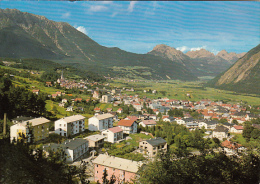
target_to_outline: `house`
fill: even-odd
[[[141,111],[142,107],[142,105],[136,102],[135,102],[132,104],[133,106],[136,110],[137,111]]]
[[[123,119],[124,120],[120,120],[118,123],[118,126],[124,130],[122,131],[126,134],[138,133],[137,132],[137,124],[135,120],[131,120]]]
[[[93,96],[93,98],[98,99],[99,99],[100,94],[99,93],[98,91],[94,91]]]
[[[222,126],[216,126],[216,127],[213,131],[212,137],[218,138],[219,140],[223,140],[223,139],[228,137],[228,128],[225,127],[221,125]]]
[[[102,135],[96,134],[97,135],[93,135],[83,138],[86,139],[87,139],[89,143],[89,147],[92,148],[97,148],[103,145],[104,143],[104,141],[106,137]]]
[[[139,142],[139,145],[140,153],[148,155],[150,158],[155,157],[159,151],[161,151],[166,152],[167,150],[167,142],[163,139],[159,137],[157,138],[151,139]]]
[[[140,122],[140,125],[144,127],[149,127],[156,126],[156,122],[153,120],[142,120],[144,121]]]
[[[243,126],[234,125],[230,130],[230,132],[235,133],[237,133],[242,134],[243,132]]]
[[[39,117],[41,118],[37,118],[31,119],[27,121],[22,121],[22,123],[18,123],[10,127],[10,139],[11,143],[14,139],[16,141],[22,138],[21,136],[24,135],[27,139],[28,142],[36,142],[42,139],[44,139],[48,137],[49,135],[49,126],[50,120],[46,119],[47,118]]]
[[[52,83],[50,82],[46,82],[46,86],[49,87],[53,86],[52,85]]]
[[[95,107],[94,110],[95,113],[97,113],[101,112],[101,109],[99,107]]]
[[[41,90],[37,89],[35,90],[32,91],[32,92],[37,95],[39,95],[39,91]]]
[[[81,115],[72,115],[74,116],[65,117],[60,119],[56,121],[55,122],[55,133],[56,133],[62,136],[68,137],[68,136],[77,134],[81,132],[85,131],[85,117]]]
[[[186,122],[186,127],[190,130],[194,130],[198,128],[198,123],[194,122],[188,122],[187,124]]]
[[[105,140],[105,141],[109,142],[114,143],[123,139],[123,129],[122,129],[119,127],[115,127],[102,131],[102,133],[101,134],[106,137]]]
[[[74,112],[73,111],[73,106],[68,106],[70,107],[67,107],[66,111]]]
[[[168,117],[163,118],[163,121],[166,122],[171,122],[171,123],[175,121],[175,118],[174,118],[170,116]]]
[[[47,156],[48,156],[50,151],[54,151],[55,152],[59,149],[63,150],[67,156],[66,157],[66,162],[68,162],[70,163],[75,161],[81,158],[84,158],[88,152],[89,150],[88,140],[80,138],[75,139],[74,137],[73,139],[69,139],[64,142],[60,144],[53,143],[45,145],[43,145],[43,149]]]
[[[117,113],[121,113],[119,114],[123,113],[123,109],[121,108],[120,107],[117,111]]]
[[[240,148],[241,150],[242,146],[243,145],[236,143],[234,143],[228,140],[226,140],[222,142],[221,145],[222,146],[224,151],[225,151],[227,155],[232,155],[236,153],[239,149]]]
[[[202,129],[204,127],[206,129],[215,129],[218,123],[218,121],[214,120],[208,121],[207,119],[206,121],[202,121],[198,123],[199,128]]]
[[[112,100],[112,98],[110,94],[105,94],[107,95],[102,95],[101,102],[102,103],[110,103]]]
[[[186,124],[184,120],[180,118],[179,118],[174,121],[178,122],[176,123],[180,125],[185,125]]]
[[[115,176],[116,180],[116,184],[121,183],[131,183],[134,178],[135,180],[136,175],[140,168],[143,164],[141,161],[139,162],[121,158],[107,155],[105,154],[100,154],[97,158],[93,160],[94,168],[94,181],[97,182],[97,181],[101,182],[103,181],[102,177],[105,170],[105,168],[108,175],[108,179],[109,178],[113,175]]]
[[[100,131],[105,129],[112,128],[113,126],[113,117],[115,117],[111,114],[109,113],[105,113],[107,114],[96,115],[88,119],[88,129],[91,131]]]

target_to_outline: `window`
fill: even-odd
[[[64,124],[64,127],[66,127],[66,124]]]
[[[63,125],[59,124],[61,128],[61,126]]]
[[[98,167],[98,165],[95,166]]]

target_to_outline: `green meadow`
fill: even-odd
[[[202,86],[204,83],[199,81],[195,82],[191,82],[173,81],[172,80],[166,81],[138,81],[118,80],[114,80],[110,86],[130,88],[132,87],[136,90],[133,92],[123,91],[129,95],[133,95],[137,94],[142,97],[143,96],[150,98],[167,97],[171,99],[184,100],[197,101],[203,99],[209,99],[215,101],[221,100],[227,103],[237,103],[241,102],[246,103],[252,105],[260,105],[260,95],[255,95],[242,93],[238,93],[231,91],[221,90]],[[157,92],[155,95],[148,90],[156,90]],[[145,93],[144,90],[148,91]]]

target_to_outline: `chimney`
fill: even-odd
[[[3,131],[3,137],[7,136],[6,135],[6,122],[7,124],[6,120],[7,122],[6,117],[6,113],[4,113],[4,118]]]

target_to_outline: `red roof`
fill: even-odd
[[[138,121],[138,117],[134,116],[127,116],[127,119],[136,121],[137,119]]]
[[[143,123],[146,125],[156,125],[156,122],[153,120],[143,120]]]
[[[94,108],[94,112],[96,110],[102,110],[98,107]]]
[[[118,126],[125,126],[129,127],[133,125],[132,124],[136,121],[134,120],[130,120],[122,119],[124,120],[120,120],[118,123]]]
[[[235,125],[234,124],[234,128],[237,130],[243,130],[243,126]]]
[[[124,130],[119,127],[115,127],[107,129],[114,133],[120,132]]]
[[[242,146],[242,145],[237,143],[233,143],[230,141],[226,140],[224,141],[220,144],[224,147],[226,147],[232,149],[236,149]]]

